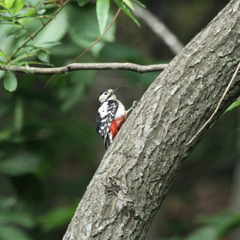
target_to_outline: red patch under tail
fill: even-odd
[[[114,119],[110,127],[110,131],[112,134],[112,139],[114,139],[114,138],[121,127],[125,121],[126,120],[126,116],[124,115],[125,116],[120,117],[122,118]]]

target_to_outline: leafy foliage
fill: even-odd
[[[102,34],[103,34],[107,24],[108,17],[110,6],[110,0],[97,0],[96,5],[96,9],[98,21],[100,32]]]
[[[79,0],[77,1],[80,8],[73,8],[65,7],[70,0],[66,1],[61,7],[55,4],[49,4],[53,2],[38,0],[34,1],[12,0],[1,0],[0,5],[3,9],[0,9],[1,16],[0,21],[1,25],[0,30],[2,34],[0,38],[1,42],[6,42],[0,50],[0,64],[5,66],[16,65],[25,65],[27,66],[31,64],[50,65],[50,60],[51,48],[59,44],[61,40],[69,34],[74,42],[78,45],[84,48],[88,48],[92,43],[102,35],[113,17],[113,15],[110,10],[110,0],[96,0],[96,11],[94,6],[90,4],[88,0]],[[104,46],[104,42],[114,40],[115,27],[113,26],[99,41],[90,51],[96,56]],[[17,86],[17,79],[13,73],[4,75],[4,88],[10,92],[16,90]],[[137,23],[136,19],[131,12],[134,8],[130,0],[124,0],[123,2],[115,1],[123,11]],[[74,22],[77,21],[82,25],[79,29],[79,25],[69,24],[68,19]]]
[[[120,7],[125,14],[129,17],[139,26],[140,26],[140,25],[137,19],[135,18],[130,9],[132,9],[133,11],[134,8],[129,0],[122,1],[118,0],[114,0],[116,4]]]
[[[16,153],[16,155],[12,155],[9,159],[6,159],[0,162],[0,172],[10,176],[19,176],[30,173],[37,173],[38,167],[39,169],[39,164],[40,162],[37,156],[35,156],[29,152],[25,152],[27,153]]]
[[[234,228],[239,227],[240,225],[240,213],[226,212],[225,213],[221,213],[217,215],[209,217],[204,216],[204,217],[199,218],[199,221],[205,224],[206,225],[188,236],[185,240],[200,240],[205,239],[214,240],[218,240],[222,239],[225,235],[234,230]]]
[[[77,206],[74,205],[70,207],[64,207],[53,209],[44,215],[42,215],[39,219],[40,224],[44,231],[46,231],[46,232],[57,228],[63,225],[65,225],[69,223],[69,220],[73,215]]]
[[[16,91],[17,85],[17,80],[15,74],[12,72],[6,72],[4,78],[4,83],[3,81],[4,87],[4,88],[10,92],[14,91],[15,89]]]
[[[233,110],[235,108],[240,106],[240,101],[236,101],[230,105],[225,112],[227,112]]]
[[[205,225],[196,230],[191,233],[186,237],[180,238],[182,237],[176,237],[164,239],[165,240],[201,240],[205,239],[212,240],[220,240],[228,234],[235,230],[235,229],[240,227],[240,214],[232,212],[227,211],[222,213],[211,216],[204,216],[198,217],[198,222],[203,224]]]
[[[70,29],[70,36],[73,41],[78,45],[84,49],[89,47],[100,35],[95,8],[92,6],[87,6],[82,10],[76,9],[72,9],[70,19],[71,22],[75,22],[77,21],[84,27],[79,28],[79,25],[71,25],[69,31]],[[97,56],[102,49],[104,45],[104,42],[112,42],[114,39],[114,35],[116,28],[115,24],[114,26],[110,28],[108,32],[104,35],[101,41],[97,43],[94,47],[90,49],[90,52],[95,56]],[[80,19],[79,17],[79,13],[81,17]],[[112,14],[109,15],[112,16]],[[91,29],[91,31],[88,30]]]
[[[30,240],[30,237],[25,232],[23,229],[28,229],[34,227],[34,221],[31,216],[27,213],[15,208],[16,200],[16,199],[12,197],[6,198],[2,196],[1,195],[0,206],[0,239],[5,240],[12,240],[16,239],[23,240]]]

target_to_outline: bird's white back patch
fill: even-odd
[[[97,123],[97,131],[105,141],[109,132],[109,129],[115,117],[118,107],[118,102],[115,100],[110,100],[105,102],[99,107],[96,121]]]

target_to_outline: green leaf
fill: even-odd
[[[29,7],[34,7],[32,6],[36,7],[34,6],[40,1],[36,0],[25,0],[25,5]]]
[[[8,159],[4,160],[0,162],[0,172],[12,176],[18,176],[26,174],[35,172],[38,170],[39,164],[39,158],[36,156],[30,153],[19,153],[17,154],[12,156]]]
[[[37,11],[41,9],[43,7],[44,9],[45,5],[44,4],[45,0],[30,0],[31,3],[32,1],[32,6],[34,6],[35,7]]]
[[[226,110],[225,112],[231,111],[232,110],[237,107],[240,106],[240,101],[236,101],[230,105]]]
[[[18,0],[14,1],[14,2],[11,9],[12,13],[15,14],[19,12],[23,7],[24,5],[24,0]]]
[[[136,25],[140,27],[140,24],[133,14],[131,12],[122,1],[118,0],[114,0],[117,5],[121,8],[124,13],[136,23]]]
[[[72,9],[72,12],[70,22],[79,22],[79,25],[75,24],[72,24],[68,27],[70,27],[70,35],[72,39],[75,43],[81,47],[85,48],[85,49],[89,47],[95,40],[99,38],[100,34],[95,7],[93,6],[87,6],[83,8],[85,9]],[[106,41],[110,42],[114,40],[114,37],[116,26],[114,23],[111,27],[98,43],[93,47],[89,50],[93,55],[97,56],[103,47],[104,45],[104,41]],[[112,15],[110,11],[108,21],[109,22],[113,15]],[[81,25],[81,27],[78,26]]]
[[[80,102],[85,95],[86,89],[92,82],[96,73],[95,71],[78,71],[80,72],[75,72],[71,74],[70,79],[72,83],[73,81],[73,86],[69,87],[70,88],[65,88],[60,92],[59,96],[63,102],[61,109],[65,112],[69,111],[72,107],[73,107]]]
[[[0,0],[0,6],[3,6],[1,7],[6,8],[5,3],[3,0]]]
[[[88,3],[90,1],[88,0],[77,0],[78,5],[81,7]]]
[[[70,206],[72,207],[65,207],[57,208],[40,217],[40,222],[44,230],[47,231],[57,228],[68,223],[72,217],[74,213],[75,209],[75,206]]]
[[[26,30],[21,28],[20,24],[12,24],[12,28],[11,31],[8,32],[7,37],[11,36],[12,35],[13,35],[17,38],[19,38],[24,35],[26,35]]]
[[[1,196],[0,201],[0,210],[1,212],[6,211],[10,211],[15,208],[13,207],[16,206],[17,200],[14,196],[9,197],[5,197]]]
[[[21,62],[19,62],[23,59],[24,59],[34,56],[38,53],[39,50],[37,49],[33,49],[35,50],[30,51],[20,55],[20,56],[16,58],[12,61],[10,62],[12,65],[17,64],[17,65],[21,65]]]
[[[144,4],[137,0],[133,0],[133,2],[134,2],[138,5],[144,8],[146,8],[146,6]]]
[[[204,216],[199,218],[199,221],[212,226],[217,230],[218,234],[218,236],[223,236],[231,231],[235,228],[240,226],[240,215],[239,213],[229,212],[225,212],[212,216]]]
[[[205,239],[210,240],[218,240],[218,235],[216,229],[213,227],[205,227],[198,230],[191,234],[185,239],[183,240],[201,240]]]
[[[40,51],[37,56],[39,60],[41,60],[43,62],[48,63],[49,61],[49,54],[45,51]]]
[[[31,228],[34,226],[34,222],[32,218],[28,215],[26,213],[22,213],[18,212],[19,213],[15,214],[17,212],[10,210],[12,209],[8,210],[4,209],[5,210],[4,212],[2,208],[0,218],[0,226],[4,224],[8,224],[7,225],[11,224],[18,225],[22,227]]]
[[[22,16],[26,16],[26,17],[34,15],[36,15],[36,9],[34,8],[26,8],[26,10],[25,8]]]
[[[0,9],[0,13],[6,13],[8,11],[5,9]],[[4,6],[3,5],[0,1],[0,6]],[[2,20],[1,18],[0,20]]]
[[[0,71],[0,79],[2,79],[4,77],[5,73],[5,71],[1,70]]]
[[[6,63],[8,59],[7,60],[7,55],[5,53],[5,51],[4,53],[1,49],[0,52],[0,63],[5,64]]]
[[[15,1],[16,0],[4,0],[5,4],[5,7],[8,9],[10,9]],[[18,1],[19,0],[17,0],[17,1]]]
[[[41,15],[46,12],[46,9],[43,8],[37,11],[38,16],[39,15]]]
[[[3,240],[30,240],[30,239],[22,230],[15,228],[17,227],[13,227],[5,225],[4,226],[0,226],[0,239]]]
[[[35,45],[40,45],[46,42],[49,42],[49,40],[54,41],[59,41],[66,33],[68,29],[68,10],[69,9],[65,8],[56,16],[56,18],[51,21],[37,36],[35,39]]]
[[[103,34],[104,31],[107,23],[109,13],[110,5],[110,0],[97,0],[96,5],[96,10],[98,21],[100,32],[100,34]]]
[[[6,128],[0,131],[0,142],[3,141],[9,140],[12,136],[12,128]]]
[[[4,56],[5,58],[6,54],[1,50],[0,51],[0,57]]]
[[[14,73],[12,72],[6,72],[4,78],[3,84],[5,89],[10,92],[15,91],[17,87],[17,79]]]
[[[123,1],[130,9],[134,10],[134,8],[130,0],[123,0]]]

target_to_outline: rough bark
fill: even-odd
[[[116,240],[123,239],[140,240],[144,238],[154,216],[162,203],[177,172],[187,156],[202,136],[203,130],[190,144],[189,141],[198,131],[209,118],[216,108],[238,64],[240,57],[240,0],[232,0],[218,15],[210,24],[197,35],[169,65],[150,86],[104,156],[102,161],[78,207],[65,235],[63,240],[88,240],[93,239]],[[223,112],[229,104],[235,100],[240,93],[240,74],[238,74],[226,95],[219,110],[209,124],[213,123]]]

